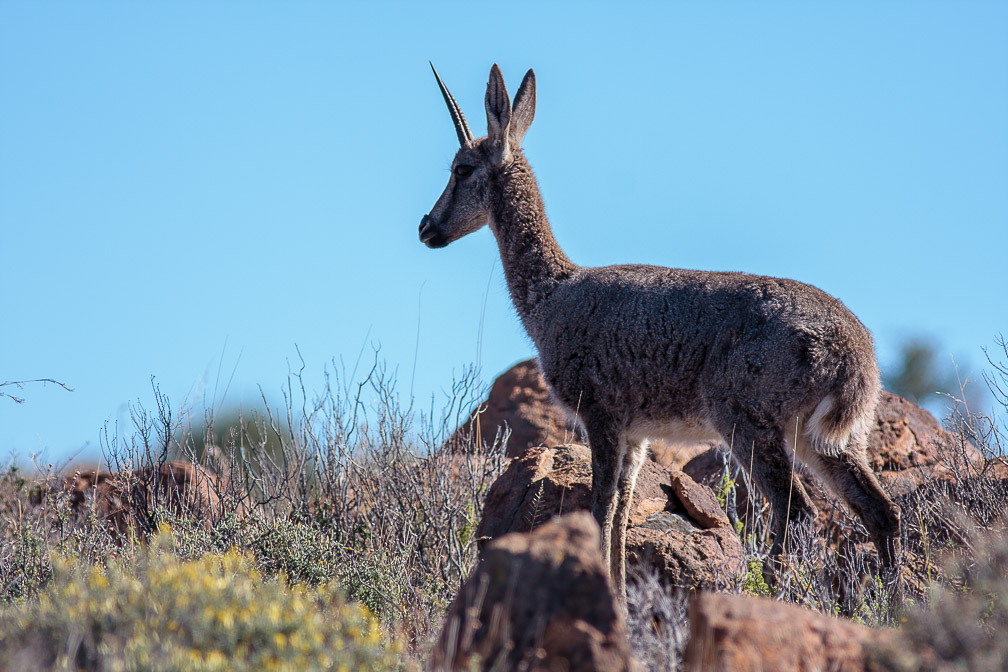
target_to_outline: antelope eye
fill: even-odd
[[[454,171],[455,176],[459,178],[464,178],[468,176],[473,172],[474,168],[473,166],[464,164],[460,164],[455,166]]]

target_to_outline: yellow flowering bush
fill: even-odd
[[[171,536],[163,532],[129,564],[110,560],[106,567],[80,567],[56,557],[53,561],[53,578],[37,599],[5,606],[0,613],[0,659],[13,669],[70,668],[113,670],[387,670],[399,667],[399,650],[387,643],[377,620],[365,606],[346,602],[337,588],[330,583],[313,588],[289,584],[283,576],[273,580],[264,580],[249,558],[234,551],[181,561],[172,551]]]

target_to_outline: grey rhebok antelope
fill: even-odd
[[[592,455],[591,511],[602,529],[602,550],[617,595],[625,595],[625,538],[630,502],[649,438],[677,443],[716,441],[726,444],[771,504],[774,522],[773,558],[784,550],[788,522],[810,529],[815,508],[794,473],[795,456],[819,475],[861,519],[874,540],[884,569],[895,570],[900,562],[900,513],[867,466],[866,443],[881,388],[871,333],[839,300],[809,285],[790,280],[731,272],[709,272],[640,265],[581,268],[568,258],[554,239],[536,180],[520,145],[535,113],[535,75],[529,69],[511,103],[497,64],[491,70],[485,96],[488,136],[475,139],[459,106],[434,71],[460,142],[447,187],[418,229],[422,243],[438,249],[488,224],[497,241],[510,294],[522,322],[537,349],[542,372],[557,399],[584,422]]]

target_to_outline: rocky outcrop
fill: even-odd
[[[869,457],[872,468],[878,471],[904,470],[912,467],[933,465],[937,463],[936,444],[952,442],[952,436],[942,428],[939,422],[930,412],[895,394],[883,390],[876,413],[876,423],[869,438]]]
[[[646,460],[639,475],[631,508],[627,536],[627,564],[648,563],[669,583],[686,588],[711,587],[724,584],[741,573],[743,550],[739,540],[710,489],[700,485],[681,472]],[[482,544],[510,532],[526,532],[535,529],[557,514],[589,508],[591,481],[591,460],[589,448],[578,444],[565,444],[551,448],[533,447],[514,460],[489,490],[477,532]]]
[[[428,663],[431,670],[505,669],[550,672],[555,670],[604,671],[627,671],[637,669],[629,648],[623,613],[612,596],[599,549],[600,534],[593,518],[585,512],[571,514],[544,523],[529,534],[515,533],[502,536],[485,546],[482,559],[454,599]]]
[[[67,478],[65,485],[70,495],[71,507],[82,509],[89,498],[93,498],[96,514],[106,521],[110,529],[123,534],[130,529],[149,531],[155,526],[154,511],[156,505],[165,506],[174,514],[193,516],[201,520],[209,527],[211,521],[223,513],[220,499],[221,483],[216,474],[204,467],[187,462],[169,461],[159,466],[119,472],[109,472],[94,470],[79,472]]]
[[[774,600],[709,593],[702,590],[730,585],[741,576],[743,551],[734,529],[714,496],[726,471],[723,453],[701,446],[681,472],[650,460],[642,467],[630,513],[626,550],[628,565],[647,563],[672,585],[701,590],[690,606],[690,633],[682,670],[829,670],[857,672],[879,669],[872,652],[905,648],[898,631],[868,628]],[[577,608],[567,612],[565,625],[553,619],[547,631],[563,635],[548,638],[546,625],[537,630],[537,643],[526,649],[511,634],[495,635],[488,623],[508,623],[502,633],[517,632],[513,623],[527,623],[509,603],[504,611],[483,608],[501,602],[486,591],[492,581],[511,576],[503,567],[515,567],[514,555],[498,556],[499,542],[531,538],[545,530],[550,534],[540,553],[565,542],[553,529],[555,515],[588,508],[592,480],[590,450],[581,444],[540,445],[556,435],[550,429],[508,447],[514,459],[489,490],[477,533],[483,556],[482,579],[470,579],[468,599],[461,592],[439,643],[442,666],[458,669],[479,657],[497,656],[503,670],[531,661],[529,669],[552,669],[540,660],[556,660],[557,669],[599,669],[598,658],[565,660],[575,651],[606,652],[605,637],[578,622]],[[912,596],[923,595],[929,581],[940,574],[932,556],[948,541],[953,547],[963,539],[971,517],[982,527],[994,526],[1008,494],[1008,467],[983,458],[968,442],[947,432],[930,413],[893,394],[883,393],[869,441],[868,458],[879,478],[903,510],[905,530],[904,592]],[[798,475],[819,510],[819,536],[843,551],[836,556],[860,571],[871,571],[874,547],[840,515],[819,478],[799,470]],[[511,403],[533,388],[541,391],[536,404],[550,401],[533,362],[524,362],[522,372],[526,387],[511,385]],[[746,518],[749,497],[743,477],[735,479],[738,522]],[[542,572],[529,579],[513,580],[512,585],[552,582]],[[531,599],[539,610],[558,599],[539,594]],[[510,424],[506,405],[500,404],[492,417]],[[590,545],[597,558],[598,537],[590,516],[580,513],[594,527]],[[566,552],[557,551],[553,563],[560,563]],[[513,650],[500,642],[512,641]],[[564,642],[547,647],[543,642]]]
[[[520,456],[528,447],[562,442],[576,436],[574,424],[563,409],[552,400],[549,390],[534,358],[516,364],[498,377],[492,385],[488,397],[450,439],[453,446],[473,445],[479,447],[493,442],[498,432],[507,429],[510,433],[506,449],[508,457]]]
[[[850,622],[829,617],[795,605],[768,599],[733,595],[705,593],[694,598],[689,607],[690,637],[685,650],[682,669],[687,672],[708,672],[712,670],[731,670],[735,672],[818,672],[822,670],[837,672],[863,672],[866,668],[871,643],[877,638],[887,636],[886,631],[874,630]]]
[[[711,444],[677,445],[669,444],[659,440],[655,440],[648,443],[650,458],[661,465],[681,471],[685,465],[698,455],[703,454],[716,447]]]
[[[943,428],[936,418],[928,411],[892,393],[883,392],[876,414],[876,423],[869,437],[868,457],[871,465],[892,495],[897,497],[915,489],[922,483],[933,479],[954,477],[959,465],[981,463],[981,455],[972,445],[957,438]]]

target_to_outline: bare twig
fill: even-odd
[[[8,386],[12,386],[19,390],[23,389],[26,384],[36,383],[49,384],[53,384],[58,386],[69,392],[74,390],[61,382],[51,378],[36,379],[16,381],[7,381],[0,383],[0,388]],[[11,394],[0,390],[0,397],[7,397],[17,404],[24,404],[25,398]]]

